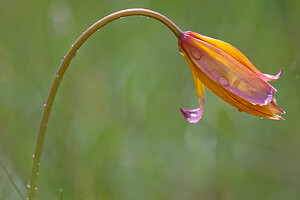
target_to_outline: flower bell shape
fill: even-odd
[[[180,108],[182,114],[186,120],[192,123],[196,123],[201,119],[205,103],[205,87],[207,88],[225,101],[235,107],[241,112],[245,112],[257,116],[277,120],[284,120],[281,116],[277,115],[286,113],[276,104],[274,94],[277,90],[268,83],[268,81],[275,81],[280,77],[283,69],[275,76],[261,73],[238,49],[225,42],[204,36],[200,34],[188,31],[177,41],[181,52],[188,63],[192,72],[197,95],[198,96],[200,108],[192,110],[188,110]]]

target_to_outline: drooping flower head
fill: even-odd
[[[189,122],[194,123],[198,122],[202,116],[205,103],[205,94],[204,89],[207,88],[228,103],[237,108],[241,112],[243,111],[256,116],[277,120],[284,120],[281,116],[277,115],[286,113],[276,104],[274,93],[278,91],[267,82],[277,80],[281,75],[283,68],[281,70],[276,76],[261,73],[238,49],[225,42],[204,36],[200,34],[188,31],[179,39],[178,44],[181,52],[190,66],[192,73],[197,94],[199,101],[200,108],[192,110],[188,110],[180,108],[182,114]]]

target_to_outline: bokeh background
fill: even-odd
[[[248,115],[225,103],[207,90],[207,103],[203,119],[197,124],[190,124],[185,121],[178,110],[179,105],[191,109],[198,106],[196,95],[190,70],[183,57],[179,54],[176,37],[164,26],[155,20],[137,16],[124,18],[110,24],[94,34],[83,46],[73,60],[59,90],[46,134],[38,184],[37,199],[52,199],[161,200],[169,199],[178,200],[246,200],[261,199],[265,200],[300,199],[300,124],[299,119],[300,107],[300,65],[300,0],[259,0],[245,1],[231,0],[227,1],[215,0],[172,1],[150,0],[85,0],[52,0],[38,1],[0,0],[0,199],[20,199],[27,194],[27,184],[30,170],[37,129],[45,100],[52,81],[63,56],[82,32],[97,20],[113,12],[126,8],[141,7],[158,11],[172,20],[183,30],[190,30],[229,42],[238,48],[264,73],[277,74],[281,68],[285,67],[282,77],[271,85],[277,88],[276,98],[278,103],[287,113],[284,121],[275,121]]]

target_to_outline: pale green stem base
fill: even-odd
[[[39,170],[41,155],[43,147],[44,139],[46,130],[48,123],[49,118],[52,108],[54,101],[56,95],[64,74],[70,63],[73,57],[84,42],[97,30],[110,22],[122,17],[134,15],[138,15],[150,17],[158,20],[167,26],[176,36],[179,40],[183,35],[184,33],[172,22],[164,16],[156,12],[150,10],[142,9],[127,9],[114,13],[103,18],[94,24],[83,33],[76,41],[72,46],[64,58],[57,72],[48,95],[43,112],[39,128],[37,135],[36,143],[34,151],[31,171],[28,188],[29,190],[27,199],[32,200],[35,198],[35,194],[37,189],[37,181]]]

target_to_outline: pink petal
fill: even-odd
[[[181,113],[186,120],[191,123],[195,123],[199,122],[199,121],[201,118],[203,113],[203,109],[198,108],[196,109],[190,110],[184,109],[180,107],[179,108],[181,112]]]
[[[278,79],[281,75],[284,68],[282,68],[278,74],[274,76],[275,75],[266,74],[262,74],[265,76],[261,77],[266,81],[274,81]]]

